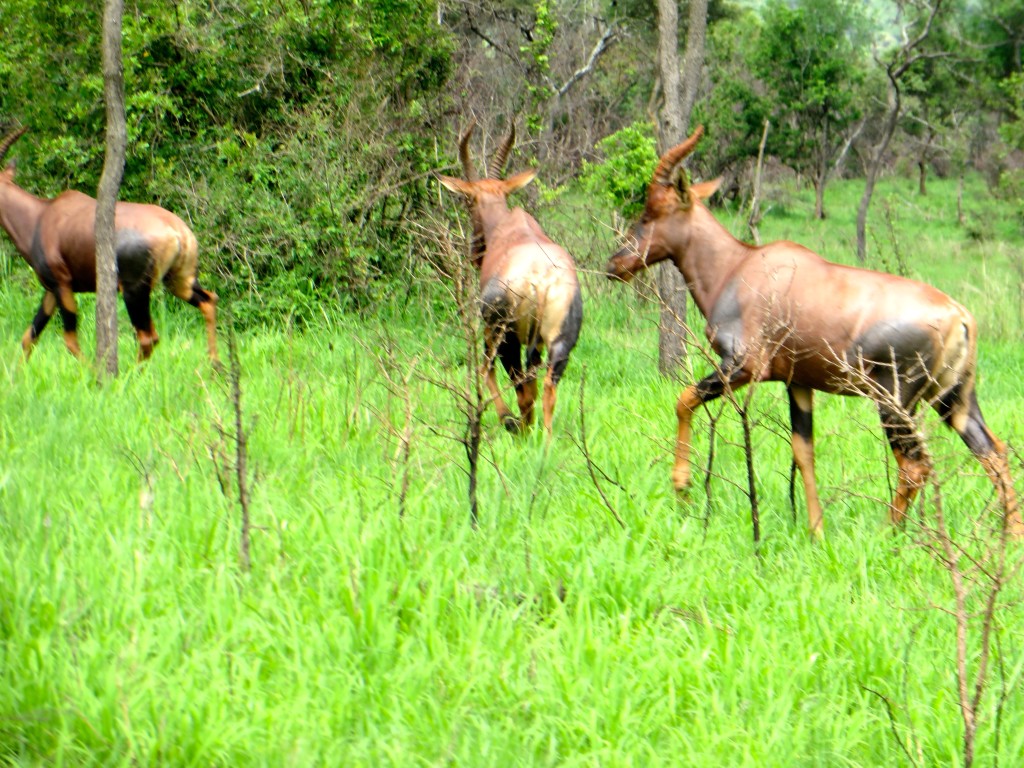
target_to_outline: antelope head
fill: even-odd
[[[507,197],[531,182],[537,173],[533,170],[524,171],[505,179],[500,178],[515,140],[515,127],[511,125],[509,132],[492,157],[488,169],[486,178],[480,179],[470,158],[469,142],[476,124],[474,120],[462,135],[459,142],[459,152],[465,180],[442,175],[437,176],[441,184],[467,201],[471,215],[474,233],[472,251],[475,263],[479,266],[486,248],[484,240],[485,220],[500,212],[507,211]]]
[[[623,245],[609,261],[606,270],[610,279],[629,280],[648,266],[685,251],[693,225],[693,214],[702,199],[710,197],[720,187],[721,179],[690,185],[685,171],[681,166],[686,157],[694,150],[703,133],[703,127],[699,125],[688,139],[665,152],[654,172],[648,191],[644,213],[628,234]]]

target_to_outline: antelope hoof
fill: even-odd
[[[522,421],[510,414],[509,414],[502,417],[502,423],[505,429],[511,434],[523,434],[526,430],[526,428]]]
[[[1006,517],[1005,522],[1006,532],[1008,537],[1016,541],[1024,542],[1024,523],[1018,515],[1014,518]]]
[[[690,472],[689,467],[677,467],[673,470],[672,477],[672,483],[677,493],[684,494],[689,491],[690,483]]]

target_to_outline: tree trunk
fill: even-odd
[[[704,60],[707,19],[708,0],[690,0],[689,6],[686,48],[684,59],[682,87],[681,129],[680,142],[689,132],[689,125],[693,109],[695,105],[701,79]]]
[[[824,190],[827,183],[830,170],[829,159],[831,152],[831,138],[828,124],[826,120],[820,140],[819,145],[815,152],[817,161],[814,170],[815,205],[814,218],[818,220],[824,220],[826,216],[824,208]]]
[[[659,34],[658,65],[663,97],[659,118],[659,152],[663,152],[681,141],[683,134],[678,48],[678,10],[676,0],[658,0],[658,30]],[[685,323],[686,293],[685,281],[673,262],[666,259],[658,269],[657,284],[661,307],[659,321],[659,371],[666,376],[678,376],[685,357],[686,328]]]
[[[932,151],[932,145],[936,138],[936,132],[930,124],[926,128],[926,133],[923,145],[918,160],[919,184],[919,196],[927,196],[927,180],[928,164]]]
[[[901,47],[895,51],[885,69],[887,80],[887,107],[879,142],[872,151],[867,163],[865,187],[858,210],[857,223],[857,260],[863,264],[866,260],[866,219],[874,189],[888,146],[896,128],[902,106],[899,81],[912,65],[925,55],[916,50],[929,36],[936,18],[940,11],[943,0],[928,0],[920,10],[922,14],[915,23],[922,23],[922,30],[912,39],[904,29],[904,41]],[[900,8],[901,14],[905,9],[901,3]]]
[[[857,258],[860,263],[866,262],[866,218],[875,186],[888,146],[896,128],[901,108],[901,99],[897,75],[890,69],[886,70],[889,80],[887,106],[887,110],[879,142],[870,154],[866,170],[865,188],[858,208],[857,225]]]
[[[115,207],[123,174],[126,146],[125,102],[122,57],[122,34],[123,0],[104,0],[102,60],[107,125],[105,161],[98,189],[95,226],[96,248],[96,358],[100,377],[116,377],[118,372],[117,341],[117,294],[118,282],[115,245]]]
[[[958,176],[957,199],[957,217],[958,225],[962,227],[965,223],[965,218],[963,206],[963,196],[965,173],[965,166],[961,165]]]
[[[757,246],[761,244],[758,226],[761,219],[760,206],[761,180],[765,148],[770,127],[770,120],[766,119],[765,121],[759,148],[754,180],[753,193],[747,225],[754,242]]]
[[[658,0],[658,28],[659,34],[658,67],[664,98],[660,118],[660,152],[664,151],[682,141],[686,135],[700,80],[703,63],[707,8],[707,0],[690,0],[685,66],[681,84],[678,51],[678,11],[677,0]],[[658,271],[658,289],[661,305],[659,324],[659,370],[663,375],[678,377],[685,357],[685,343],[689,332],[685,324],[687,291],[684,278],[672,262],[665,261]]]
[[[659,76],[662,87],[663,101],[659,116],[660,147],[658,152],[662,152],[682,141],[684,128],[682,122],[682,104],[680,98],[680,78],[678,48],[678,10],[676,0],[658,0],[658,30],[659,34],[658,57]]]
[[[822,220],[826,218],[824,210],[824,194],[825,180],[820,172],[816,176],[814,181],[815,193],[815,207],[814,218],[817,220]]]

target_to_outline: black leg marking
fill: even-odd
[[[735,383],[743,377],[743,370],[728,361],[722,361],[721,370],[708,375],[696,383],[696,392],[703,405],[724,395],[727,381],[730,385]]]
[[[568,364],[569,356],[572,346],[564,341],[560,336],[551,346],[549,352],[549,363],[552,383],[557,385],[560,381]]]
[[[31,338],[33,341],[38,338],[45,328],[52,316],[52,310],[48,313],[45,306],[46,300],[45,296],[31,324]]]
[[[518,391],[522,386],[524,381],[521,346],[520,342],[514,333],[506,333],[498,345],[497,354],[506,372]]]
[[[60,307],[60,313],[65,332],[70,333],[77,333],[77,313],[68,310],[61,306]]]
[[[920,461],[924,454],[921,440],[917,434],[912,417],[914,412],[900,411],[880,404],[878,408],[882,424],[888,441],[892,449],[901,453],[908,458],[914,461]]]
[[[962,405],[962,388],[959,384],[941,397],[934,407],[945,423],[958,432],[964,442],[975,456],[986,456],[998,450],[997,446],[980,410],[975,391],[972,389],[967,402],[966,422],[962,431],[956,429],[953,423],[954,410],[957,404]]]
[[[212,297],[206,290],[202,288],[197,280],[194,280],[192,286],[192,295],[187,302],[193,306],[197,307],[206,302],[212,301]]]
[[[506,290],[496,279],[492,279],[482,288],[480,296],[480,308],[485,327],[490,328],[500,328],[505,329],[509,328],[513,320]]]
[[[798,403],[791,389],[788,390],[789,396],[789,404],[791,423],[791,430],[794,435],[798,435],[808,441],[813,440],[813,413],[802,409]]]
[[[149,332],[153,329],[150,311],[150,289],[147,284],[143,283],[132,289],[125,289],[123,297],[124,303],[133,326],[137,330]]]
[[[577,342],[583,321],[581,293],[577,291],[559,330],[557,338],[551,343],[548,355],[550,370],[553,384],[558,384],[567,366],[570,354]]]

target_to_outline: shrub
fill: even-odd
[[[628,220],[636,218],[642,211],[648,185],[658,160],[653,125],[645,122],[636,122],[604,138],[597,145],[597,149],[604,155],[604,161],[597,163],[585,162],[580,177],[581,185],[586,192],[618,211]]]

